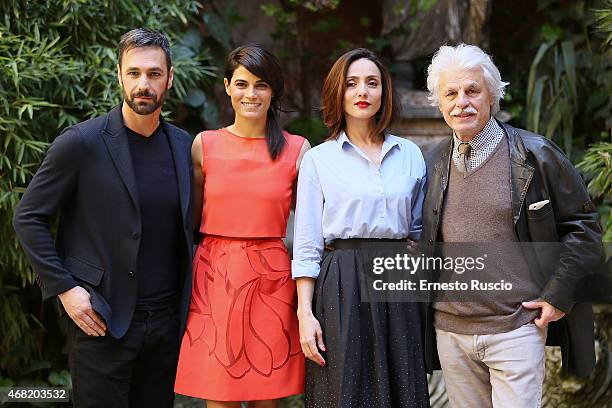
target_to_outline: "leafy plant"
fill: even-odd
[[[590,178],[588,185],[589,191],[594,199],[601,202],[600,209],[604,221],[605,229],[603,238],[604,242],[612,242],[612,130],[610,130],[608,136],[610,136],[610,141],[598,143],[591,146],[587,149],[582,160],[578,165],[581,170],[585,171]],[[612,0],[606,2],[607,7],[595,11],[597,23],[597,31],[606,36],[601,46],[603,52],[608,58],[612,57]],[[612,125],[608,116],[608,128]]]
[[[564,149],[568,156],[572,157],[574,148],[585,149],[590,143],[600,141],[600,135],[612,111],[612,79],[611,60],[608,53],[600,51],[600,46],[606,41],[596,30],[597,14],[592,10],[592,6],[602,6],[602,2],[580,1],[562,4],[558,1],[540,0],[538,4],[541,9],[545,8],[550,22],[543,25],[540,31],[541,42],[531,65],[527,87],[527,128],[557,141]]]
[[[609,56],[612,52],[612,48],[610,47],[612,44],[612,0],[607,0],[604,8],[594,10],[597,22],[597,30],[607,36],[601,46],[607,50]]]
[[[591,195],[594,199],[602,202],[600,209],[605,226],[604,237],[604,242],[612,242],[612,217],[610,216],[612,208],[612,142],[603,142],[592,146],[587,149],[586,153],[582,160],[577,166],[588,174],[591,178],[588,184],[588,188]]]
[[[288,95],[291,105],[298,110],[300,117],[310,117],[314,114],[312,110],[313,104],[312,100],[311,85],[313,79],[311,75],[315,56],[308,44],[311,33],[323,34],[329,32],[338,26],[338,21],[325,13],[338,8],[340,0],[330,0],[302,2],[295,0],[289,0],[276,3],[266,3],[261,6],[261,10],[265,15],[274,19],[276,23],[276,29],[269,34],[275,42],[275,51],[286,69],[286,76],[296,83],[295,95]],[[315,25],[307,25],[301,16],[306,13],[317,13],[318,21]]]
[[[244,21],[244,17],[239,13],[237,4],[230,0],[221,4],[214,0],[206,0],[201,2],[202,6],[198,21],[185,33],[184,42],[190,44],[192,49],[203,49],[210,58],[209,62],[215,69],[217,73],[222,72],[227,54],[237,46],[232,39],[231,33],[235,25]],[[225,95],[222,84],[222,74],[214,77],[209,77],[204,87],[190,89],[183,100],[184,104],[197,111],[197,117],[190,118],[190,126],[195,133],[203,129],[220,127],[222,113],[219,108],[220,96]]]
[[[579,164],[580,168],[592,176],[588,184],[589,190],[593,198],[601,198],[612,195],[612,142],[603,142],[592,146],[587,151],[583,159]]]
[[[34,277],[14,235],[11,224],[13,210],[31,177],[37,168],[47,145],[64,127],[106,112],[119,103],[121,97],[116,77],[116,47],[120,36],[131,28],[145,26],[165,32],[173,44],[173,61],[176,72],[174,85],[167,102],[166,115],[177,109],[190,89],[202,86],[204,78],[214,75],[207,53],[188,44],[184,35],[190,21],[195,21],[200,3],[192,0],[171,0],[166,2],[121,0],[116,1],[50,0],[43,2],[6,1],[0,2],[0,91],[3,96],[0,100],[0,234],[2,242],[0,254],[0,377],[4,383],[11,378],[46,378],[40,373],[48,371],[51,363],[36,366],[35,361],[44,361],[46,339],[43,335],[46,329],[42,318],[46,309],[40,303],[40,294],[33,284]]]
[[[565,41],[558,45],[551,43],[543,43],[538,50],[531,67],[528,81],[527,98],[527,127],[535,133],[542,133],[548,138],[552,138],[556,130],[561,133],[566,152],[571,155],[573,130],[574,126],[573,115],[577,108],[576,59],[572,41]],[[546,73],[537,72],[542,60],[550,51],[552,59],[552,72]],[[543,107],[543,100],[546,92],[546,102]],[[541,119],[544,124],[540,125]]]

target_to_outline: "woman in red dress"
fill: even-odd
[[[197,249],[193,263],[193,291],[186,331],[182,341],[175,386],[176,393],[207,399],[207,407],[240,407],[240,401],[249,401],[254,407],[277,407],[279,398],[304,393],[304,356],[301,350],[296,313],[296,290],[291,275],[288,253],[283,243],[300,161],[310,145],[304,138],[282,131],[277,120],[280,99],[283,93],[283,75],[277,59],[262,47],[254,45],[237,48],[228,55],[223,82],[235,113],[234,123],[226,128],[202,132],[196,136],[192,149],[194,172],[196,223],[204,237]]]

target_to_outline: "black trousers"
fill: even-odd
[[[179,333],[179,316],[176,310],[165,309],[158,311],[136,311],[130,327],[123,338],[115,339],[108,335],[101,337],[88,336],[66,315],[68,325],[69,363],[73,387],[73,406],[78,408],[165,407],[172,408],[174,401],[174,384],[180,344]]]

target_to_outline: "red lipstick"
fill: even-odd
[[[368,108],[371,104],[369,102],[365,101],[360,101],[354,104],[359,108],[362,109]]]

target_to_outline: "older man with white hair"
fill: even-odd
[[[471,302],[440,301],[445,295],[432,304],[435,333],[428,334],[435,341],[450,403],[454,407],[540,407],[545,360],[544,349],[547,343],[562,346],[564,372],[588,376],[594,365],[593,326],[592,309],[590,303],[574,303],[573,289],[585,272],[595,267],[601,258],[601,233],[596,212],[580,175],[556,145],[548,139],[497,121],[494,117],[507,85],[489,56],[476,46],[462,44],[455,47],[443,46],[436,52],[428,69],[427,84],[432,104],[440,109],[446,122],[453,131],[453,137],[434,148],[428,158],[428,192],[424,207],[422,240],[431,253],[440,252],[441,243],[494,242],[499,250],[489,256],[486,267],[500,277],[514,277],[512,297],[495,296]],[[554,242],[555,258],[551,257],[524,242]]]

